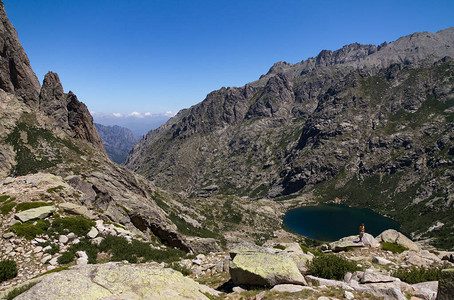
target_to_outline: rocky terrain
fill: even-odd
[[[111,126],[105,126],[101,124],[94,123],[95,126],[103,143],[106,152],[110,159],[119,164],[123,163],[127,155],[132,148],[140,139],[139,137],[135,135],[132,131],[127,128],[118,126],[117,125]]]
[[[173,160],[165,169],[136,169],[153,179],[154,183],[109,159],[87,108],[72,92],[65,93],[57,73],[49,72],[40,86],[0,0],[0,40],[3,44],[0,62],[0,299],[76,298],[83,299],[381,299],[448,299],[452,292],[454,253],[442,251],[428,244],[450,243],[452,227],[451,123],[452,59],[443,57],[451,52],[450,43],[453,29],[435,33],[417,34],[380,47],[351,45],[333,53],[324,51],[316,58],[294,65],[279,63],[258,81],[244,87],[224,89],[211,93],[203,103],[182,112],[165,125],[148,135],[130,156],[128,166],[135,166],[139,155],[154,154],[150,162],[162,166]],[[324,245],[284,230],[281,216],[291,208],[333,199],[333,193],[346,203],[367,206],[377,204],[415,233],[418,243],[391,229],[375,237],[367,235],[361,243],[355,235]],[[410,223],[419,212],[423,222]],[[144,145],[149,141],[159,141],[147,150]],[[441,240],[427,240],[430,233]],[[387,102],[398,91],[401,96]],[[326,270],[337,270],[335,277]],[[383,197],[381,202],[376,202],[376,195]],[[349,195],[361,195],[360,200]]]
[[[309,194],[324,202],[334,201],[356,207],[369,208],[391,217],[401,224],[403,231],[419,239],[431,239],[436,247],[453,248],[453,209],[452,192],[454,175],[452,169],[454,154],[453,141],[454,92],[454,27],[435,33],[425,32],[413,34],[379,46],[351,44],[333,52],[325,50],[315,57],[296,64],[278,62],[258,80],[241,87],[222,88],[209,94],[201,103],[180,112],[160,128],[149,132],[133,149],[126,161],[127,167],[145,176],[160,187],[181,192],[189,196],[238,195],[255,199],[265,198],[286,199]]]

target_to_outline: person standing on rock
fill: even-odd
[[[17,178],[18,177],[18,173],[16,169],[15,168],[13,175],[14,173],[14,178]]]
[[[359,242],[363,242],[363,238],[365,231],[365,227],[363,222],[359,228]]]

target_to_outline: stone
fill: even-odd
[[[197,253],[201,253],[218,252],[222,251],[222,249],[218,244],[215,239],[211,238],[191,237],[187,237],[187,240],[193,250],[193,252]]]
[[[381,274],[372,272],[370,269],[369,269],[365,271],[362,278],[361,277],[360,283],[364,284],[367,283],[385,283],[389,282],[398,281],[400,282],[400,279],[386,275]]]
[[[387,265],[392,263],[392,262],[384,258],[376,256],[375,255],[372,259],[372,262],[382,265]]]
[[[67,235],[68,239],[73,239],[77,236],[72,232],[68,234]]]
[[[34,208],[19,212],[15,214],[15,218],[19,220],[24,223],[25,222],[32,220],[41,219],[43,219],[49,216],[55,211],[55,207],[53,206],[41,206],[43,207]]]
[[[67,202],[58,205],[60,209],[70,214],[83,216],[84,217],[91,220],[95,220],[96,216],[91,211],[87,209],[87,207]]]
[[[355,298],[353,293],[352,293],[348,291],[344,291],[344,298],[350,300],[351,300]]]
[[[58,257],[53,257],[55,258],[52,258],[49,262],[50,265],[54,266],[58,265]]]
[[[339,287],[345,290],[353,290],[353,288],[346,283],[342,281],[340,281],[328,279],[321,278],[310,275],[307,275],[306,277],[307,281],[315,285],[322,286],[322,285],[326,286],[335,287]]]
[[[377,241],[382,242],[394,243],[400,245],[409,249],[417,252],[420,251],[420,247],[404,235],[401,233],[393,229],[389,229],[379,234],[376,238]]]
[[[97,238],[95,237],[97,236],[99,232],[98,231],[95,227],[92,227],[90,231],[87,233],[87,237],[88,237],[91,239]]]
[[[33,251],[35,253],[37,253],[43,251],[43,247],[39,246],[38,246],[34,248]]]
[[[52,247],[51,246],[47,246],[43,248],[42,251],[45,252],[52,249]]]
[[[454,269],[452,268],[450,269],[446,269],[442,270],[441,275],[438,286],[437,300],[452,300],[452,298],[454,294]]]
[[[47,255],[45,256],[41,259],[41,263],[44,264],[52,258],[52,257],[51,255]]]
[[[78,251],[75,253],[78,258],[76,261],[76,264],[79,265],[84,265],[88,264],[88,257],[85,251]]]
[[[82,265],[56,273],[45,275],[39,283],[16,298],[17,300],[21,300],[25,299],[30,300],[47,299],[49,295],[56,299],[140,299],[144,298],[151,299],[208,299],[203,293],[209,293],[213,295],[220,295],[217,291],[202,285],[174,270],[170,269],[157,267],[151,264],[137,264],[133,265],[117,263],[106,263],[108,264]]]
[[[276,285],[270,290],[273,292],[284,292],[293,293],[300,292],[304,290],[310,290],[315,291],[311,288],[306,286],[297,285],[293,284],[278,284],[280,285]]]
[[[69,238],[65,235],[60,235],[59,238],[59,242],[63,244],[66,244],[69,240]]]
[[[80,243],[80,239],[78,238],[76,238],[69,243],[73,245]]]
[[[414,290],[413,295],[414,295],[421,298],[431,300],[435,300],[437,295],[438,285],[438,281],[432,281],[428,282],[423,282],[411,285]]]
[[[104,239],[103,237],[97,237],[91,240],[92,245],[93,244],[99,246]]]
[[[3,233],[3,238],[5,239],[9,239],[13,237],[14,237],[14,233],[13,232],[9,232],[4,234]]]
[[[236,286],[232,288],[232,291],[235,293],[241,293],[246,291],[246,289],[244,289],[239,286]]]
[[[246,253],[236,254],[231,263],[229,271],[231,276],[232,282],[237,285],[271,286],[287,283],[305,285],[307,284],[304,278],[301,274],[293,260],[288,256],[263,252],[256,252],[254,253]]]

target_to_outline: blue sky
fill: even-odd
[[[379,44],[418,31],[437,31],[454,25],[454,1],[420,1],[355,1],[237,0],[164,0],[160,1],[142,0],[3,0],[9,17],[18,32],[20,40],[40,81],[46,72],[51,70],[58,73],[66,91],[72,90],[93,111],[100,113],[119,113],[126,115],[132,112],[158,114],[189,107],[203,100],[208,93],[223,86],[241,86],[248,82],[256,80],[276,62],[281,60],[293,63],[315,56],[323,49],[334,50],[353,42]]]

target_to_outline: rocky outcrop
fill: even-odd
[[[15,218],[23,222],[31,221],[32,220],[43,219],[47,217],[52,214],[55,210],[55,206],[49,205],[51,206],[44,206],[36,208],[26,210],[19,212],[15,214]]]
[[[87,141],[103,152],[105,151],[97,131],[93,123],[93,119],[86,106],[78,100],[75,94],[71,92],[65,94],[58,75],[52,72],[48,72],[45,76],[39,97],[39,108],[43,113],[51,118],[55,126],[63,130],[72,136]]]
[[[358,235],[353,236],[345,237],[337,241],[333,242],[329,244],[329,249],[333,250],[334,251],[344,251],[348,249],[349,248],[353,248],[370,247],[375,248],[380,246],[379,242],[371,235],[367,233],[365,233],[361,242]]]
[[[375,238],[380,242],[394,243],[400,245],[409,249],[417,252],[421,249],[412,241],[404,235],[401,233],[397,231],[392,229],[388,229],[380,234],[380,235]]]
[[[24,102],[32,108],[36,108],[38,103],[38,97],[40,89],[40,84],[30,65],[29,60],[23,48],[18,39],[17,33],[13,26],[10,22],[6,14],[5,7],[2,1],[0,1],[0,84],[0,88],[6,92],[17,95],[22,98]]]
[[[271,287],[280,284],[292,284],[307,285],[306,281],[300,272],[296,264],[292,258],[284,253],[273,253],[272,249],[263,248],[247,244],[242,244],[233,248],[230,254],[234,258],[231,262],[229,270],[233,283],[237,285],[262,286],[267,286]]]
[[[108,298],[135,299],[143,298],[152,299],[210,299],[204,295],[205,292],[216,296],[217,292],[205,286],[200,285],[191,279],[185,277],[180,273],[171,269],[165,269],[152,264],[134,265],[127,265],[112,263],[106,264],[94,265],[84,265],[54,274],[47,275],[37,284],[26,292],[18,296],[16,299],[41,299],[48,298],[51,294],[53,298],[104,299]]]

